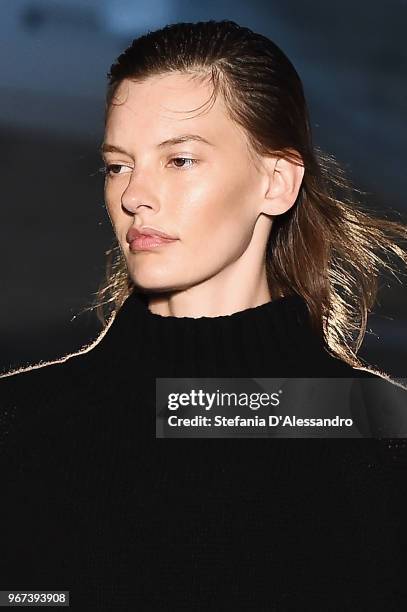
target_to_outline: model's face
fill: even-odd
[[[107,120],[104,142],[119,148],[126,152],[104,152],[106,165],[110,170],[105,182],[105,199],[108,212],[127,264],[130,276],[136,285],[147,290],[160,292],[186,289],[216,275],[242,255],[250,244],[262,195],[258,172],[250,156],[244,134],[227,116],[221,95],[209,111],[207,102],[212,92],[211,86],[179,73],[150,78],[140,84],[124,80],[117,91],[115,102],[120,103],[112,106]],[[179,239],[175,241],[147,250],[132,250],[126,239],[127,232],[132,227],[139,229],[144,226],[153,227]],[[199,135],[211,144],[192,140],[177,144],[158,146],[163,142],[187,134]]]

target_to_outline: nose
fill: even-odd
[[[148,180],[145,173],[141,176],[140,172],[137,174],[134,170],[131,174],[129,182],[121,197],[121,203],[123,208],[129,213],[134,214],[142,207],[146,207],[151,209],[157,211],[159,207],[157,199],[154,195],[152,189],[150,189]]]

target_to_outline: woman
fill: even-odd
[[[298,609],[308,595],[314,605],[332,609],[331,588],[335,588],[337,609],[359,609],[367,600],[377,602],[393,581],[396,528],[391,526],[397,501],[396,473],[373,440],[260,440],[247,446],[227,439],[212,444],[203,439],[163,443],[154,437],[155,388],[156,378],[247,377],[386,378],[385,374],[364,368],[356,354],[365,333],[367,313],[374,303],[378,272],[390,252],[407,262],[407,257],[394,240],[407,234],[405,226],[369,215],[352,197],[345,180],[331,160],[313,147],[301,81],[289,60],[271,40],[229,21],[174,25],[135,39],[110,70],[103,147],[106,204],[117,241],[97,300],[100,317],[106,304],[115,307],[103,334],[90,346],[59,361],[8,374],[1,382],[4,427],[3,480],[6,496],[2,561],[3,588],[69,590],[74,609],[196,609],[207,606],[253,610]]]

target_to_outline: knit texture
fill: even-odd
[[[367,376],[329,355],[323,342],[311,331],[306,305],[299,296],[290,296],[223,317],[165,317],[151,313],[143,296],[133,293],[122,306],[105,337],[88,352],[0,380],[2,435],[2,524],[1,589],[69,590],[73,610],[198,610],[203,609],[298,610],[307,598],[318,609],[364,609],[366,602],[389,602],[399,587],[397,524],[401,511],[399,488],[405,468],[385,465],[376,440],[240,439],[155,439],[155,378],[164,377],[340,377]]]

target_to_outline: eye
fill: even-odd
[[[98,169],[99,172],[106,176],[122,175],[127,173],[126,170],[121,171],[121,169],[126,169],[131,172],[132,168],[122,164],[108,164]],[[175,162],[181,162],[182,165],[175,164],[175,168],[180,169],[191,167],[197,164],[198,160],[193,158],[179,157],[174,158],[170,159],[170,163]],[[185,165],[185,162],[191,162],[187,165]]]
[[[182,157],[175,157],[170,160],[170,162],[180,161],[183,162],[192,162],[187,166],[184,165],[180,166],[176,165],[175,167],[178,169],[182,169],[187,167],[191,167],[197,164],[198,162],[198,160],[197,159]]]
[[[130,171],[132,170],[131,168],[122,164],[107,164],[107,165],[100,168],[99,171],[100,172],[106,176],[109,176],[121,174],[125,174],[127,172],[120,172],[121,167],[122,168],[126,168]]]

